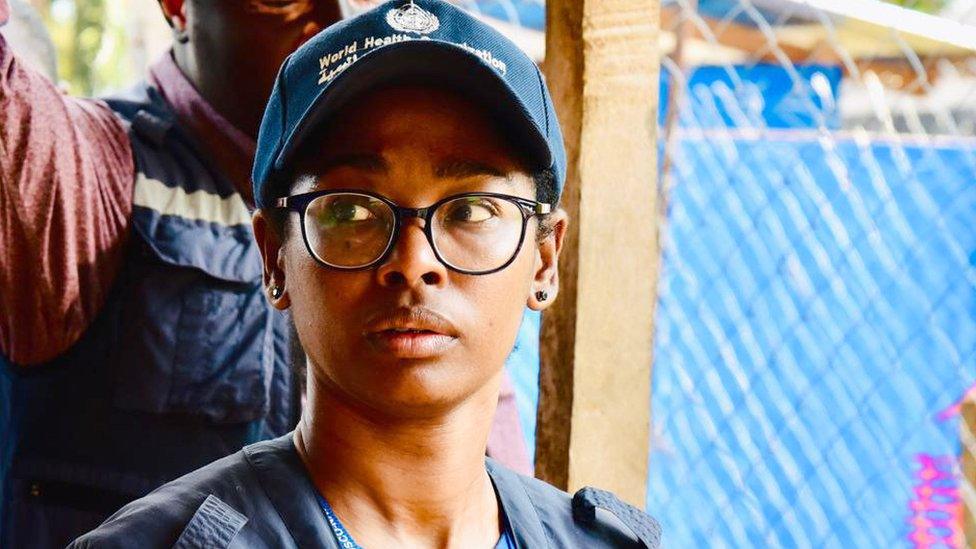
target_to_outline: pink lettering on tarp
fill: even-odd
[[[909,537],[913,547],[919,549],[964,548],[965,544],[963,524],[965,508],[960,492],[959,465],[961,461],[960,456],[935,456],[927,454],[917,454],[916,458],[915,485],[913,492],[913,497],[909,503],[909,516],[907,521],[911,527]],[[976,401],[976,384],[973,384],[950,406],[934,415],[939,423],[959,418],[963,403],[968,400]]]
[[[962,548],[964,544],[962,525],[962,503],[959,494],[959,483],[955,472],[959,459],[955,456],[933,456],[919,453],[916,457],[918,468],[915,474],[917,482],[914,489],[914,498],[909,502],[910,516],[908,521],[911,527],[909,539],[915,549]]]

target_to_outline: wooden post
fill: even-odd
[[[960,438],[962,450],[960,469],[962,474],[960,488],[962,531],[965,547],[976,548],[976,522],[974,518],[976,511],[976,435],[976,401],[967,396],[960,407]]]
[[[659,0],[549,0],[545,68],[568,145],[569,175],[562,203],[572,219],[562,259],[560,295],[553,308],[544,315],[541,351],[540,402],[537,438],[537,475],[553,484],[572,491],[586,484],[608,489],[641,508],[645,505],[649,435],[653,317],[659,260],[657,190],[657,156]]]

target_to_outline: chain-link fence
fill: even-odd
[[[976,381],[976,54],[975,1],[919,4],[907,9],[866,1],[800,3],[772,0],[675,0],[663,6],[662,193],[666,207],[664,270],[660,287],[652,394],[654,424],[647,508],[663,522],[667,544],[672,547],[958,547],[964,546],[959,404]]]

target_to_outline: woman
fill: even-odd
[[[567,220],[555,206],[566,174],[562,139],[548,93],[536,66],[503,36],[441,0],[397,0],[324,32],[296,52],[282,69],[262,126],[254,175],[258,211],[252,225],[264,259],[264,280],[273,306],[290,312],[308,359],[308,404],[295,435],[253,446],[168,485],[120,511],[76,546],[353,547],[655,547],[659,533],[653,520],[602,492],[585,491],[574,498],[541,482],[519,476],[483,457],[506,356],[512,349],[525,306],[544,310],[558,293],[558,258]]]

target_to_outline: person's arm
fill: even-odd
[[[5,40],[0,35],[0,352],[11,362],[22,366],[42,363],[55,358],[76,343],[101,308],[119,266],[131,211],[134,174],[131,146],[124,125],[103,102],[70,98],[44,77],[27,68],[14,56]],[[11,15],[7,0],[0,0],[0,27]]]

